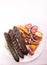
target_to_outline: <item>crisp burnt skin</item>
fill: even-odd
[[[25,42],[23,39],[19,30],[15,25],[13,28],[13,33],[16,39],[18,39],[18,41],[22,50],[23,53],[27,55],[28,53],[28,51],[26,47]]]
[[[19,58],[13,47],[11,39],[8,33],[4,33],[5,38],[7,42],[9,48],[12,55],[17,62],[19,62]]]
[[[20,48],[17,42],[17,40],[13,34],[13,30],[9,30],[9,32],[8,32],[11,38],[13,47],[14,47],[14,50],[17,51],[18,55],[22,58],[24,58],[24,57],[23,53],[22,53]]]

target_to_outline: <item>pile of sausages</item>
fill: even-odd
[[[25,57],[23,56],[28,54],[28,52],[27,48],[25,44],[26,44],[21,35],[21,33],[17,27],[15,25],[12,30],[11,28],[8,32],[7,34],[5,31],[4,35],[7,42],[7,44],[14,59],[15,59],[18,63],[20,58],[19,57],[23,58]]]

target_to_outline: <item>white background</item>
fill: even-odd
[[[47,0],[0,0],[0,29],[1,30],[3,30],[1,29],[5,27],[4,26],[6,27],[7,25],[8,24],[10,25],[8,26],[16,25],[17,23],[21,23],[32,22],[30,23],[35,22],[40,22],[42,25],[42,22],[45,27],[45,32],[47,32],[47,28],[46,30],[47,26],[46,28],[47,24]],[[15,64],[18,65],[25,65],[38,64],[47,64],[47,51],[46,53],[47,49],[47,45],[46,43],[45,48],[43,54],[38,58],[35,60],[31,62],[27,63],[19,63],[21,64],[17,63]],[[4,29],[1,33],[1,31],[0,30],[0,32],[0,34],[5,31]],[[1,64],[2,65],[3,61]],[[6,26],[4,25],[7,24],[6,25]],[[11,23],[12,22],[14,23]],[[0,36],[0,38],[1,38],[1,37]],[[14,64],[14,63],[13,62],[13,64]]]

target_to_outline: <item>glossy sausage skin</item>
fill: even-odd
[[[13,31],[12,30],[8,30],[10,31],[8,32],[11,38],[13,47],[14,47],[14,50],[17,51],[18,55],[22,58],[24,58],[24,57],[23,53],[22,53],[20,48],[17,42],[17,40],[13,34]]]
[[[18,41],[22,50],[23,53],[27,55],[28,53],[28,51],[26,47],[25,42],[23,39],[19,30],[15,25],[13,28],[13,33],[15,36],[17,40],[18,38]]]
[[[4,33],[5,38],[7,42],[9,48],[12,55],[17,62],[19,62],[19,58],[12,45],[12,42],[10,37],[8,33]]]

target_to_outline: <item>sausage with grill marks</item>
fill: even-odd
[[[14,50],[13,46],[12,45],[11,39],[8,33],[4,33],[5,38],[7,42],[9,48],[12,55],[17,62],[19,62],[19,58],[17,54]]]
[[[23,39],[19,30],[15,25],[13,28],[13,33],[15,36],[17,40],[18,38],[18,41],[22,50],[23,53],[27,55],[28,53],[28,51],[26,47],[25,42]]]
[[[24,58],[24,57],[23,53],[22,53],[20,48],[17,42],[17,40],[13,34],[13,31],[12,30],[8,30],[10,31],[8,32],[11,38],[13,47],[14,47],[14,50],[17,51],[18,55],[22,58]]]

